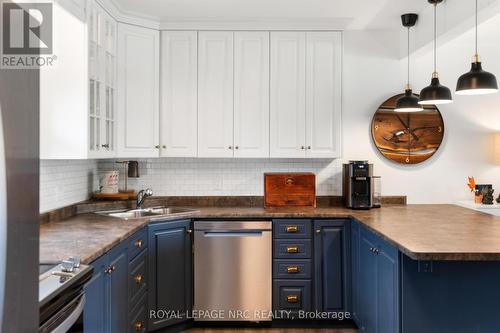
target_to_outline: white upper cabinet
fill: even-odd
[[[307,32],[307,41],[306,80],[306,139],[307,157],[322,157],[329,158],[340,157],[341,149],[341,87],[342,43],[340,32]]]
[[[269,32],[234,32],[234,39],[234,157],[269,157],[269,38]]]
[[[271,32],[271,79],[270,137],[270,157],[305,157],[305,106],[306,46],[306,32]]]
[[[88,7],[88,56],[89,61],[88,94],[89,132],[89,156],[93,158],[103,158],[116,156],[116,135],[115,131],[116,125],[115,118],[116,112],[115,108],[116,94],[116,36],[117,24],[111,16],[102,8],[98,4],[91,2]]]
[[[342,47],[341,32],[271,32],[271,139],[271,157],[290,157],[333,158],[340,157],[341,137],[341,79]]]
[[[233,56],[233,32],[220,31],[216,32],[203,31],[198,33],[198,129],[198,157],[233,157]]]
[[[159,76],[160,72],[159,65],[159,31],[126,24],[118,23],[118,82],[118,106],[117,111],[118,133],[117,144],[119,157],[158,157],[160,148],[159,139]]]
[[[197,31],[162,31],[161,36],[161,95],[160,128],[161,156],[168,157],[197,157],[197,126],[198,122],[197,105]]]
[[[58,56],[53,67],[46,66],[40,67],[40,159],[83,159],[88,158],[88,121],[87,98],[87,43],[86,20],[83,10],[78,17],[73,9],[64,7],[65,3],[53,2],[53,53]]]

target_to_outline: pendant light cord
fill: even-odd
[[[437,7],[437,3],[435,3],[434,6],[434,74],[437,74],[437,20],[436,15]]]
[[[407,50],[408,58],[407,75],[407,89],[410,89],[410,27],[408,27],[407,32]]]
[[[477,63],[478,53],[478,0],[475,0],[475,59],[474,59]]]

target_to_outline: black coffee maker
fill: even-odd
[[[349,161],[349,163],[343,165],[343,198],[345,206],[352,209],[368,209],[372,208],[372,186],[373,164],[369,164],[368,161]]]

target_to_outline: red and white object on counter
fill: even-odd
[[[118,170],[114,170],[112,171],[108,171],[102,174],[101,178],[100,179],[100,192],[104,194],[115,194],[119,192],[119,186],[118,188],[119,178],[119,172]]]

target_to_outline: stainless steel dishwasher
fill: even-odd
[[[194,294],[194,315],[196,321],[264,321],[271,320],[268,315],[272,310],[272,221],[194,221],[194,275],[195,279]]]

